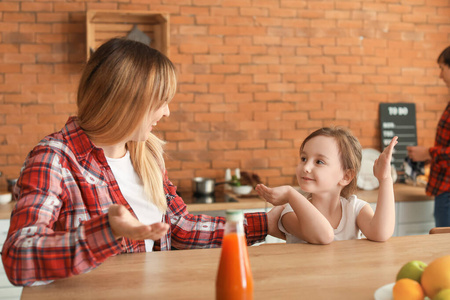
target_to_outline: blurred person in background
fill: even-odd
[[[430,163],[430,172],[426,190],[427,195],[431,195],[435,196],[435,201],[434,214],[436,227],[446,227],[450,226],[450,101],[446,107],[438,123],[437,128],[434,146],[430,147],[422,146],[407,146],[408,155],[413,161],[420,162]],[[450,90],[450,47],[447,47],[439,56],[437,60],[440,70],[440,77]]]

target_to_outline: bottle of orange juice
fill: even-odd
[[[253,300],[253,279],[249,262],[246,239],[243,224],[244,216],[242,211],[236,210],[228,210],[226,213],[226,221],[219,266],[216,281],[216,300]]]

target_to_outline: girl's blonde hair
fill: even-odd
[[[77,99],[79,124],[89,137],[99,143],[111,145],[130,137],[133,132],[137,129],[149,113],[154,112],[172,99],[175,94],[177,81],[175,67],[167,57],[158,51],[142,43],[124,39],[117,38],[108,41],[99,47],[91,56],[84,69],[79,85]],[[163,145],[166,143],[151,133],[146,142],[128,142],[127,147],[130,154],[133,166],[143,182],[145,192],[157,207],[163,212],[168,208],[163,186],[163,178],[165,170]]]
[[[362,154],[362,147],[357,138],[353,136],[349,129],[341,127],[325,127],[317,130],[310,134],[303,142],[300,147],[300,153],[302,152],[306,143],[311,139],[317,136],[322,136],[331,137],[335,139],[337,143],[340,154],[341,162],[344,171],[349,170],[352,172],[353,178],[350,183],[341,190],[341,197],[347,198],[355,192],[357,188],[357,175],[359,172],[361,166]]]

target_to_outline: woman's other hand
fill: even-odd
[[[268,234],[278,238],[283,239],[285,240],[286,238],[285,234],[280,231],[278,225],[278,221],[284,208],[284,206],[275,206],[267,213],[268,225]]]
[[[158,240],[169,230],[169,225],[164,223],[155,223],[150,225],[146,225],[137,220],[123,205],[114,204],[109,207],[108,218],[113,235],[117,239],[124,237],[134,240],[143,240],[145,239]]]
[[[429,152],[429,148],[422,146],[407,146],[407,153],[408,155],[413,161],[418,162],[427,161],[431,159],[431,156]]]

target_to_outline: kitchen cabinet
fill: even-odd
[[[0,300],[13,300],[20,299],[22,291],[22,287],[16,287],[12,285],[9,281],[7,277],[1,261],[0,259]],[[0,249],[2,249],[4,243],[7,236],[8,229],[10,224],[9,219],[0,219]],[[0,209],[8,205],[8,204],[4,205],[0,205]]]
[[[398,236],[428,234],[431,228],[435,227],[434,212],[434,201],[418,201],[414,202],[398,202],[398,218],[397,232]]]
[[[435,227],[434,212],[434,198],[424,195],[421,197],[417,194],[409,198],[407,196],[407,188],[405,188],[401,194],[396,196],[396,201],[395,205],[396,213],[396,220],[394,236],[419,235],[424,234],[428,234],[431,228]],[[361,197],[362,200],[368,201],[374,211],[376,208],[376,202],[370,202],[374,197],[365,198]],[[420,190],[419,188],[410,186],[412,192]],[[368,191],[364,191],[364,195],[368,196]],[[372,191],[374,195],[378,191]],[[410,199],[413,201],[405,201]]]

